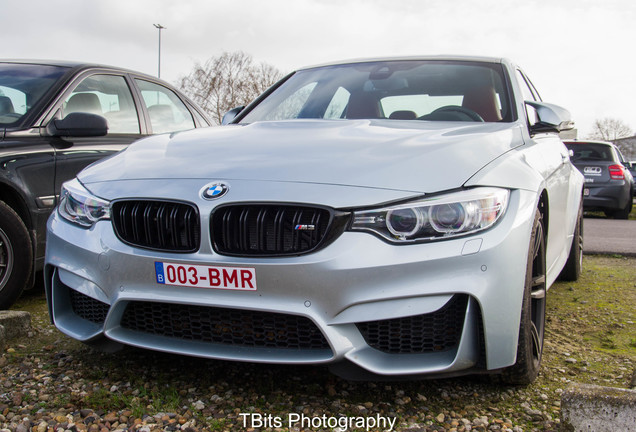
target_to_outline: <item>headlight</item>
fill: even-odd
[[[98,221],[110,218],[110,203],[106,201],[94,196],[88,191],[84,187],[76,178],[63,184],[58,209],[59,214],[67,220],[83,227],[90,227]]]
[[[374,210],[355,211],[351,229],[355,231],[370,231],[394,243],[409,243],[450,238],[470,234],[487,229],[493,225],[505,212],[508,203],[509,193],[508,189],[490,188],[485,187],[467,190],[440,196],[431,197],[408,203]]]

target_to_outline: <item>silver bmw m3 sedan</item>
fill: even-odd
[[[557,133],[573,127],[569,112],[544,101],[522,70],[506,59],[459,57],[422,57],[359,60],[304,68],[290,74],[249,105],[229,111],[224,126],[156,136],[138,141],[121,153],[90,166],[64,185],[57,211],[49,218],[45,271],[47,297],[53,322],[65,335],[96,346],[125,345],[214,359],[287,364],[327,364],[338,375],[355,378],[439,377],[488,372],[500,375],[504,383],[524,384],[536,379],[542,357],[547,291],[557,278],[577,280],[582,262],[582,177]]]

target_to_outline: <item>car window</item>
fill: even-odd
[[[541,100],[533,86],[527,77],[519,70],[516,70],[517,76],[524,100],[529,101],[539,101]]]
[[[150,118],[153,133],[165,133],[191,129],[195,127],[194,120],[191,113],[186,106],[174,92],[163,86],[141,79],[134,79],[139,87]]]
[[[434,121],[514,121],[502,67],[498,64],[453,61],[407,60],[403,61],[357,63],[315,68],[298,71],[277,88],[242,118],[240,123],[307,118],[330,119],[392,119]]]
[[[205,126],[209,126],[211,125],[209,121],[203,117],[200,113],[195,110],[197,109],[192,109],[191,112],[194,117],[200,126],[205,127]]]
[[[18,122],[41,98],[68,69],[64,67],[42,65],[9,63],[0,63],[0,125],[7,125]]]
[[[617,153],[619,158],[619,161],[625,166],[629,165],[626,159],[620,150],[621,149],[616,148]]]
[[[611,147],[607,145],[598,143],[566,143],[567,148],[574,153],[572,160],[575,161],[614,161],[614,157]]]
[[[63,118],[72,112],[86,112],[101,115],[107,119],[110,133],[129,133],[140,134],[139,120],[130,90],[123,76],[102,74],[89,76],[80,82],[65,100],[62,107]]]
[[[14,121],[13,118],[17,118],[26,113],[27,107],[27,94],[17,89],[0,85],[0,116],[5,116],[8,114],[17,114],[13,117],[7,116],[8,119]]]
[[[517,69],[516,72],[517,78],[522,94],[524,101],[540,101],[540,98],[536,92],[533,86],[527,78],[521,71]],[[525,104],[526,111],[528,124],[532,126],[536,124],[539,120],[538,114],[535,108],[527,104]]]

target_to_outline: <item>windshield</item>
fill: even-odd
[[[18,122],[41,98],[68,68],[55,66],[11,63],[0,63],[0,126],[6,126]]]
[[[461,61],[382,61],[311,68],[297,72],[243,117],[239,123],[249,123],[260,121],[299,119],[385,119],[402,120],[494,122],[499,121],[513,121],[502,66],[497,64]]]

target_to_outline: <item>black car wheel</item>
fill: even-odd
[[[32,265],[32,251],[31,242],[28,231],[20,217],[8,206],[4,203],[0,201],[0,309],[8,309],[20,295],[31,273]]]
[[[545,326],[546,298],[547,291],[546,284],[546,273],[545,240],[541,214],[537,211],[535,215],[528,254],[527,267],[518,343],[516,363],[503,372],[503,381],[509,384],[519,385],[528,384],[535,380],[538,374],[542,355]]]
[[[605,212],[608,217],[611,217],[615,219],[619,219],[626,220],[629,218],[629,214],[631,213],[633,204],[633,199],[634,198],[630,197],[625,207],[622,209],[611,211],[607,211]]]
[[[581,273],[583,257],[583,239],[584,241],[583,232],[583,209],[581,204],[578,214],[573,238],[569,256],[567,261],[559,276],[559,280],[566,281],[575,281],[579,279]]]

